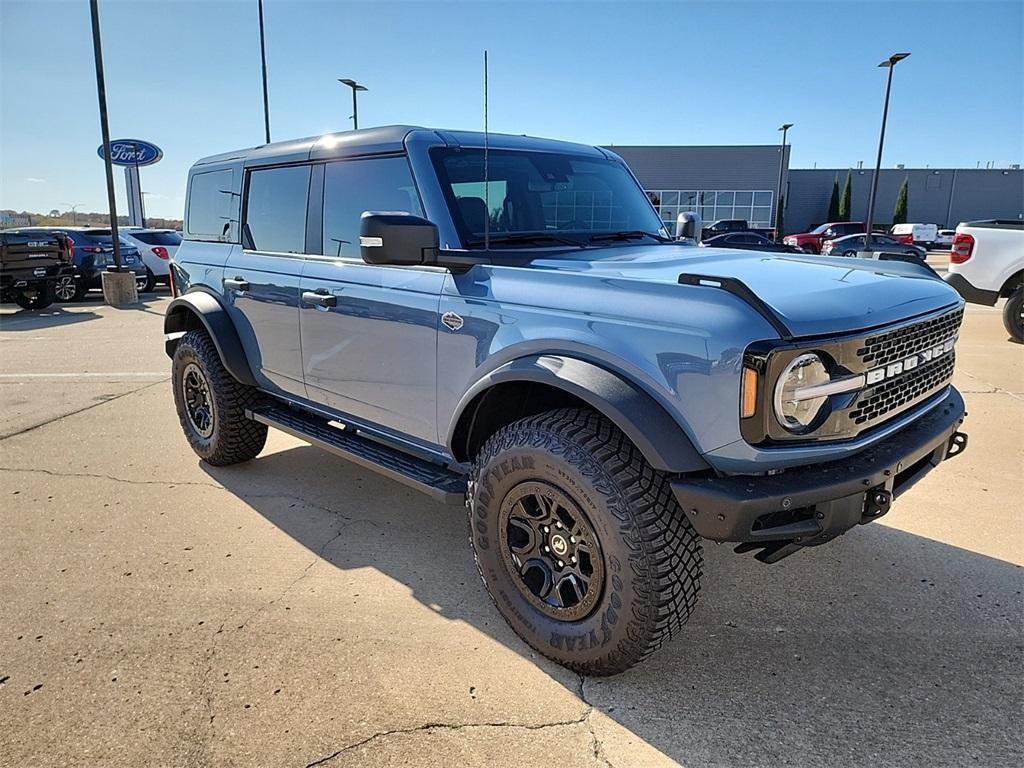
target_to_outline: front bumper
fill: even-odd
[[[966,416],[963,398],[953,387],[931,411],[886,440],[847,459],[791,469],[779,474],[764,476],[737,476],[697,479],[680,478],[671,482],[673,493],[696,531],[703,537],[720,542],[740,542],[737,551],[757,551],[756,558],[772,563],[804,547],[825,544],[854,526],[876,520],[888,511],[892,501],[945,459],[963,452],[968,437],[957,430]]]

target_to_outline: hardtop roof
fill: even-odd
[[[282,162],[404,152],[406,139],[412,134],[422,134],[426,139],[453,146],[484,147],[484,132],[433,129],[407,125],[392,125],[326,134],[265,144],[204,157],[196,162],[196,166],[216,165],[242,160],[247,166]],[[610,153],[590,145],[517,135],[489,133],[487,142],[491,149],[528,149],[554,151],[607,157]]]

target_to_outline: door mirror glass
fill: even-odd
[[[363,261],[369,264],[388,265],[411,265],[432,264],[436,262],[439,239],[437,227],[431,222],[423,218],[404,213],[379,212],[365,211],[360,218],[360,250]]]

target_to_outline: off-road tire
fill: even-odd
[[[246,417],[245,410],[260,403],[262,397],[257,389],[240,383],[225,369],[211,338],[205,331],[189,331],[178,342],[172,361],[172,384],[176,408],[183,431],[192,448],[201,459],[214,466],[221,466],[239,463],[255,458],[264,447],[267,435],[267,426]],[[206,438],[194,425],[186,409],[184,375],[190,364],[196,365],[204,377],[213,402],[211,434]]]
[[[590,675],[614,675],[640,662],[681,631],[698,599],[702,569],[701,542],[675,501],[666,477],[653,469],[623,433],[597,411],[569,408],[554,410],[518,421],[500,430],[487,441],[474,461],[468,498],[470,536],[480,576],[495,605],[514,631],[540,653],[579,673]],[[548,616],[526,597],[524,580],[507,564],[498,523],[503,502],[512,490],[533,481],[553,486],[584,511],[599,542],[604,568],[603,588],[591,612],[574,622]]]
[[[23,289],[16,292],[14,296],[15,303],[22,308],[26,310],[36,310],[43,309],[51,305],[54,300],[54,286],[52,282],[47,281],[38,285],[33,289],[29,291]]]
[[[1010,295],[1003,309],[1003,322],[1006,330],[1014,340],[1020,343],[1024,343],[1024,285],[1017,287]]]

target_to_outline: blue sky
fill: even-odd
[[[265,0],[272,130],[275,141],[349,128],[350,94],[335,78],[355,77],[371,89],[360,97],[361,125],[404,123],[471,129],[482,128],[482,50],[490,49],[491,130],[606,144],[761,144],[777,142],[777,125],[792,121],[792,167],[873,165],[886,73],[875,66],[894,51],[913,52],[897,69],[883,165],[946,167],[1020,163],[1024,154],[1024,2],[851,2],[499,3],[296,2]],[[187,168],[197,157],[263,142],[256,2],[136,2],[100,0],[112,137],[147,138],[164,148],[164,160],[141,171],[149,215],[181,217]],[[0,0],[0,207],[44,211],[80,202],[84,211],[105,209],[103,167],[95,152],[100,139],[87,0],[71,2]]]

